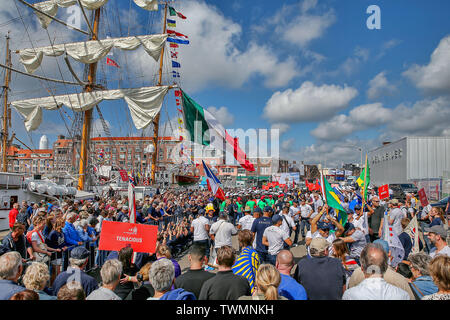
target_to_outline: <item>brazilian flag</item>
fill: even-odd
[[[366,163],[365,167],[361,172],[360,176],[359,177],[356,181],[357,183],[361,189],[361,195],[363,195],[363,199],[367,199],[367,187],[369,186],[370,182],[370,170],[367,155],[366,156]]]
[[[344,227],[346,223],[348,218],[347,214],[345,210],[342,206],[341,202],[338,196],[324,176],[323,178],[324,184],[324,188],[326,200],[327,205],[332,208],[337,212],[337,219],[339,223]]]

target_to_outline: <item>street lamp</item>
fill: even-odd
[[[362,151],[363,151],[362,147],[361,147],[354,145],[348,145],[344,147],[352,147],[356,148],[360,151],[361,155],[360,169],[361,168],[362,168],[363,155],[361,154],[363,154]]]

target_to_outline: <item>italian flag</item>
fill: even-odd
[[[181,89],[182,96],[183,112],[185,119],[185,126],[189,134],[191,141],[206,146],[211,146],[223,152],[227,150],[233,150],[234,157],[241,166],[248,171],[255,171],[253,164],[248,160],[246,155],[239,147],[238,139],[231,137],[228,133],[212,114],[203,108],[198,104],[183,91]]]

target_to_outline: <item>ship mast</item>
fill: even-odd
[[[93,109],[84,111],[83,125],[82,129],[81,146],[80,156],[79,171],[78,190],[84,190],[85,186],[86,178],[88,157],[88,153],[90,138],[90,134],[92,117]],[[96,62],[89,65],[88,84],[85,88],[84,92],[92,92],[93,90],[96,79],[97,62]],[[98,35],[100,16],[101,8],[95,10],[95,18],[92,32],[91,36],[91,40],[98,40]]]
[[[158,141],[159,129],[160,111],[156,116],[153,122],[154,126],[153,145],[154,143],[154,152],[152,155],[151,179],[152,184],[155,185],[156,183],[155,175],[157,170],[158,150]],[[164,46],[161,51],[160,62],[159,75],[158,86],[162,86],[162,74],[163,64],[164,50]],[[166,28],[167,10],[168,5],[166,1],[165,4],[163,23],[163,34],[167,33],[166,32]]]
[[[8,99],[9,83],[11,75],[10,69],[5,69],[5,83],[3,87],[4,93],[4,105],[3,120],[2,143],[2,171],[7,173],[8,169],[8,165],[7,154],[9,141],[8,140],[9,111],[8,104]],[[6,66],[11,67],[11,53],[9,47],[9,31],[6,37]]]

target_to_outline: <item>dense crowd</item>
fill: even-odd
[[[9,215],[11,232],[2,240],[0,251],[0,300],[7,300],[160,300],[321,300],[370,300],[403,300],[424,299],[441,300],[450,298],[450,249],[447,243],[449,205],[444,209],[428,206],[421,208],[415,195],[408,194],[405,199],[380,200],[375,189],[370,189],[366,204],[361,204],[358,190],[349,187],[342,190],[342,206],[348,215],[344,221],[341,214],[327,205],[320,193],[297,189],[283,190],[227,189],[225,201],[214,198],[209,191],[195,190],[171,189],[136,202],[136,223],[159,226],[155,253],[135,253],[131,247],[127,246],[118,251],[98,250],[103,221],[129,222],[129,205],[127,197],[110,195],[92,200],[78,201],[27,203],[15,203]],[[389,226],[388,230],[397,236],[402,247],[403,257],[398,257],[383,236],[386,222]],[[412,219],[418,219],[420,227],[419,251],[407,229]],[[183,273],[178,262],[186,253],[190,266]],[[294,257],[294,248],[305,245],[305,254]],[[233,235],[237,237],[238,247],[233,241]]]

